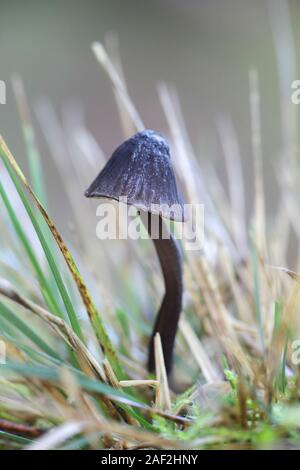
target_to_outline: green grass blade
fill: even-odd
[[[61,275],[53,257],[50,249],[36,216],[27,199],[20,183],[14,171],[11,167],[7,160],[7,157],[1,146],[0,154],[6,168],[16,188],[24,206],[32,223],[38,237],[55,280],[66,309],[72,327],[75,333],[82,339],[83,339],[82,331],[70,298]]]
[[[16,339],[16,335],[12,335],[8,333],[7,334],[4,328],[2,335],[2,338],[8,343],[13,344],[16,348],[27,356],[27,362],[30,364],[38,364],[48,366],[50,365],[55,366],[66,366],[67,364],[63,360],[54,358],[46,353],[39,350],[33,348],[23,343],[21,343],[20,339]],[[76,370],[71,367],[69,368],[72,370]]]
[[[282,304],[280,301],[276,300],[275,302],[274,321],[274,330],[273,334],[278,333],[281,326],[282,320]]]
[[[2,317],[11,324],[25,336],[34,344],[40,349],[45,352],[49,355],[59,360],[60,358],[58,354],[38,335],[22,320],[8,307],[0,301],[0,316]]]
[[[77,322],[76,315],[74,319],[72,312],[73,308],[68,299],[67,292],[61,278],[61,283],[57,277],[60,276],[42,232],[31,208],[22,190],[21,183],[28,190],[36,206],[39,210],[48,226],[60,250],[63,255],[69,270],[76,284],[97,338],[102,350],[110,363],[118,379],[121,379],[126,377],[105,327],[81,275],[77,267],[71,254],[54,224],[47,212],[38,199],[29,184],[26,178],[5,143],[2,137],[0,137],[0,154],[11,177],[18,191],[40,239],[49,263],[59,287],[69,315],[71,316],[70,321]],[[77,333],[78,337],[82,337],[80,333]]]
[[[287,337],[282,355],[281,368],[281,389],[283,393],[285,393],[286,387],[286,366],[288,347],[288,339]]]
[[[46,304],[50,311],[62,317],[62,315],[60,312],[60,308],[43,272],[40,266],[30,242],[29,241],[10,202],[5,190],[0,180],[0,194],[10,218],[13,225],[15,231],[32,266],[34,270],[41,289],[42,294],[44,298]]]
[[[0,439],[11,440],[21,444],[26,445],[31,444],[33,441],[30,439],[14,434],[3,431],[0,431]]]
[[[98,432],[94,432],[96,433],[89,434],[88,438],[84,436],[81,436],[74,439],[61,447],[60,446],[60,450],[74,450],[88,448],[90,447],[90,443],[93,442],[100,441],[102,434]]]

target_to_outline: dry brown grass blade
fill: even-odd
[[[224,302],[217,282],[215,276],[210,267],[204,258],[196,260],[199,262],[190,264],[196,283],[197,281],[205,302],[214,327],[215,333],[223,346],[231,362],[245,365],[248,372],[250,373],[251,367],[249,360],[242,347],[236,333],[231,320],[231,316]]]
[[[108,383],[114,387],[114,388],[119,389],[121,388],[120,384],[117,378],[114,373],[113,369],[111,367],[109,362],[108,362],[105,358],[103,362],[103,366],[105,373],[105,374],[108,379]],[[137,421],[131,417],[128,413],[123,410],[119,410],[119,412],[127,423],[133,425],[137,425]]]
[[[111,60],[102,44],[98,42],[92,43],[92,49],[97,59],[107,73],[120,100],[124,107],[127,111],[137,131],[142,131],[145,127],[128,93],[126,85],[124,81],[118,72],[117,68],[116,68]]]
[[[265,203],[265,196],[263,175],[262,158],[261,124],[260,107],[260,100],[258,78],[258,73],[256,69],[252,69],[249,73],[250,101],[250,109],[252,133],[252,144],[254,164],[255,192],[255,241],[259,254],[263,257],[266,253],[267,244],[266,237],[266,226]]]
[[[82,370],[88,377],[99,379],[115,388],[120,388],[120,385],[108,361],[105,358],[101,366],[99,363],[65,321],[57,317],[38,305],[18,294],[14,289],[6,287],[3,283],[0,282],[0,294],[19,304],[36,315],[51,326],[59,336],[61,336],[71,347],[75,352]],[[132,419],[129,413],[122,409],[107,397],[103,395],[100,395],[110,415],[116,418],[116,411],[127,423],[136,424],[136,421]],[[141,404],[142,409],[155,413],[156,410]],[[173,416],[169,418],[173,421]]]
[[[238,141],[232,121],[226,117],[218,118],[217,127],[220,137],[226,164],[227,176],[229,187],[232,225],[232,231],[235,242],[240,252],[241,256],[245,256],[247,252],[247,232],[245,208],[245,201],[244,180],[243,176],[240,151]]]
[[[120,386],[125,388],[128,387],[137,387],[144,386],[156,388],[159,384],[160,383],[156,380],[129,380],[125,381],[125,380],[119,382]]]
[[[156,378],[159,384],[156,391],[156,406],[160,409],[167,411],[171,410],[171,399],[166,370],[163,353],[162,347],[161,340],[159,333],[156,333],[154,340],[155,364]]]
[[[120,97],[120,94],[115,87],[113,89],[119,113],[124,136],[125,138],[129,138],[137,129],[141,130],[137,126],[143,125],[142,121],[129,96],[127,89],[126,81],[124,76],[121,59],[119,52],[119,43],[118,36],[112,32],[108,32],[105,37],[105,43],[107,54],[110,58],[111,64],[115,69],[123,86],[127,93],[127,100],[129,99],[131,102],[131,107],[135,109],[133,117],[138,116],[139,122],[138,121],[134,124],[132,117],[130,117],[127,107],[124,106],[123,101]],[[102,66],[105,67],[105,63],[102,62]],[[110,75],[107,69],[108,76]]]
[[[272,269],[280,271],[287,274],[287,275],[298,283],[300,283],[300,274],[294,271],[284,267],[278,266],[267,265],[269,266],[266,266]]]
[[[76,353],[81,363],[82,369],[87,375],[99,378],[106,383],[106,378],[103,369],[98,362],[82,342],[76,335],[68,324],[62,319],[49,312],[44,308],[25,298],[21,295],[4,281],[0,278],[0,294],[17,303],[40,318],[52,327],[58,335],[60,335],[72,348]]]
[[[104,420],[104,422],[74,421],[70,421],[50,431],[42,437],[38,439],[31,445],[26,448],[29,450],[41,450],[52,449],[62,444],[75,435],[83,431],[87,426],[89,431],[98,432],[107,436],[109,435],[113,438],[125,438],[130,444],[147,442],[147,447],[150,447],[160,449],[181,449],[186,448],[186,444],[184,445],[179,441],[164,438],[160,435],[131,426],[120,424],[116,422]]]
[[[3,431],[14,434],[28,437],[33,438],[39,437],[40,435],[44,433],[44,431],[42,428],[38,428],[35,426],[17,423],[4,419],[0,419],[0,430]]]
[[[196,159],[188,140],[187,133],[181,114],[178,97],[174,89],[162,83],[158,87],[158,92],[162,106],[172,134],[173,141],[175,145],[176,149],[175,157],[177,170],[180,177],[184,177],[184,181],[187,199],[189,203],[195,203],[199,201],[199,186],[198,175],[196,176],[194,165],[196,164]]]
[[[26,447],[26,450],[47,450],[54,449],[65,442],[69,439],[83,431],[84,427],[84,423],[74,421],[70,421],[54,428],[41,437],[35,440],[34,443]]]
[[[51,326],[59,336],[61,336],[70,346],[75,352],[77,358],[82,370],[88,377],[95,378],[118,388],[115,382],[110,380],[111,376],[106,375],[107,370],[102,367],[65,321],[49,312],[36,304],[20,295],[17,291],[10,287],[0,279],[0,294],[17,303],[37,316]],[[125,420],[127,422],[131,420],[130,416],[126,411],[118,409],[115,404],[106,397],[102,395],[102,399],[107,409],[108,413],[115,417],[117,411]],[[106,360],[106,366],[108,363]]]
[[[181,318],[179,327],[193,355],[195,360],[198,364],[202,372],[204,377],[208,383],[213,383],[220,380],[219,372],[216,367],[214,367],[200,341],[188,323],[184,318]]]
[[[224,247],[220,252],[220,255],[225,274],[228,276],[230,288],[240,317],[244,322],[252,322],[254,317],[253,316],[252,308],[250,300],[246,297],[245,287],[237,278],[236,273],[236,269],[231,259],[228,249]],[[242,269],[237,271],[239,276]]]
[[[173,155],[178,176],[184,186],[185,192],[186,202],[199,204],[199,202],[205,205],[205,212],[207,232],[212,238],[224,241],[232,246],[232,238],[230,235],[231,228],[227,221],[232,218],[227,216],[222,212],[228,213],[224,198],[219,198],[216,204],[213,198],[214,194],[212,194],[207,185],[207,178],[203,177],[203,169],[200,165],[198,156],[195,155],[188,133],[183,116],[178,95],[175,89],[163,83],[158,86],[158,91],[161,102],[170,130],[173,140],[175,151]],[[210,184],[215,187],[216,184]]]

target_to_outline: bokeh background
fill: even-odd
[[[220,174],[224,171],[224,159],[216,126],[218,118],[225,115],[233,121],[241,152],[249,212],[253,193],[248,70],[253,67],[258,70],[261,101],[263,161],[267,192],[266,197],[270,216],[277,203],[276,159],[283,145],[282,124],[285,118],[282,106],[290,113],[299,113],[290,102],[291,81],[298,78],[297,67],[299,36],[300,5],[298,1],[272,0],[126,0],[71,0],[44,2],[29,0],[25,1],[0,0],[0,78],[7,82],[7,104],[0,106],[1,131],[20,163],[26,167],[22,132],[10,81],[13,74],[17,73],[22,77],[31,107],[46,175],[52,213],[59,224],[64,225],[70,214],[64,195],[64,179],[53,162],[35,110],[39,102],[45,98],[51,102],[61,120],[74,107],[83,111],[86,124],[105,153],[109,155],[122,139],[122,132],[110,81],[93,56],[90,46],[96,40],[104,42],[112,32],[118,39],[120,55],[130,94],[147,126],[163,133],[168,129],[157,93],[157,84],[162,81],[173,84],[177,89],[188,131],[196,152],[204,169],[206,161],[212,161]]]
[[[7,105],[0,107],[1,131],[20,160],[24,151],[19,121],[10,85],[10,78],[15,72],[22,76],[30,102],[34,106],[41,97],[48,97],[58,113],[71,103],[78,103],[84,111],[87,125],[105,152],[110,153],[123,137],[109,80],[92,55],[90,44],[96,40],[103,41],[108,33],[114,32],[119,40],[119,48],[129,91],[147,126],[164,132],[166,124],[156,91],[157,82],[162,81],[174,84],[178,91],[191,140],[202,159],[214,160],[222,171],[222,156],[215,124],[219,115],[225,113],[232,118],[239,140],[245,171],[250,173],[251,141],[250,129],[248,72],[250,67],[256,67],[259,73],[263,130],[263,154],[267,184],[271,189],[273,185],[272,163],[281,146],[280,88],[276,50],[276,40],[280,40],[285,48],[286,62],[283,66],[289,67],[290,56],[299,52],[299,48],[290,49],[291,30],[295,46],[299,43],[300,6],[298,1],[270,0],[153,0],[149,1],[131,0],[89,0],[85,1],[71,0],[45,2],[0,0],[0,78],[7,83]],[[43,138],[39,134],[39,142],[45,162],[50,187],[59,178],[49,160],[49,154]],[[59,192],[53,192],[53,203],[56,207]],[[250,176],[247,191],[251,191]],[[274,40],[276,29],[280,32]],[[273,204],[273,196],[268,200]]]

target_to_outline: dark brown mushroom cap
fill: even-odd
[[[183,222],[185,218],[183,201],[178,191],[175,176],[170,157],[170,149],[166,140],[159,134],[151,130],[145,130],[136,134],[127,140],[116,149],[102,170],[85,193],[86,198],[107,198],[119,201],[122,198],[127,197],[127,203],[143,211],[158,214],[169,219]]]

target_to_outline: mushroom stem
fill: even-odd
[[[155,370],[154,337],[157,332],[160,334],[166,369],[168,375],[170,374],[173,363],[173,352],[176,334],[182,306],[183,285],[182,276],[182,261],[181,256],[177,242],[167,228],[161,216],[146,213],[142,217],[143,222],[147,229],[150,237],[153,241],[159,260],[164,278],[165,290],[165,294],[156,318],[155,323],[149,344],[148,368],[151,373]],[[156,232],[158,238],[152,238],[151,235],[154,224],[158,224]],[[148,217],[148,223],[145,224],[145,216]]]

